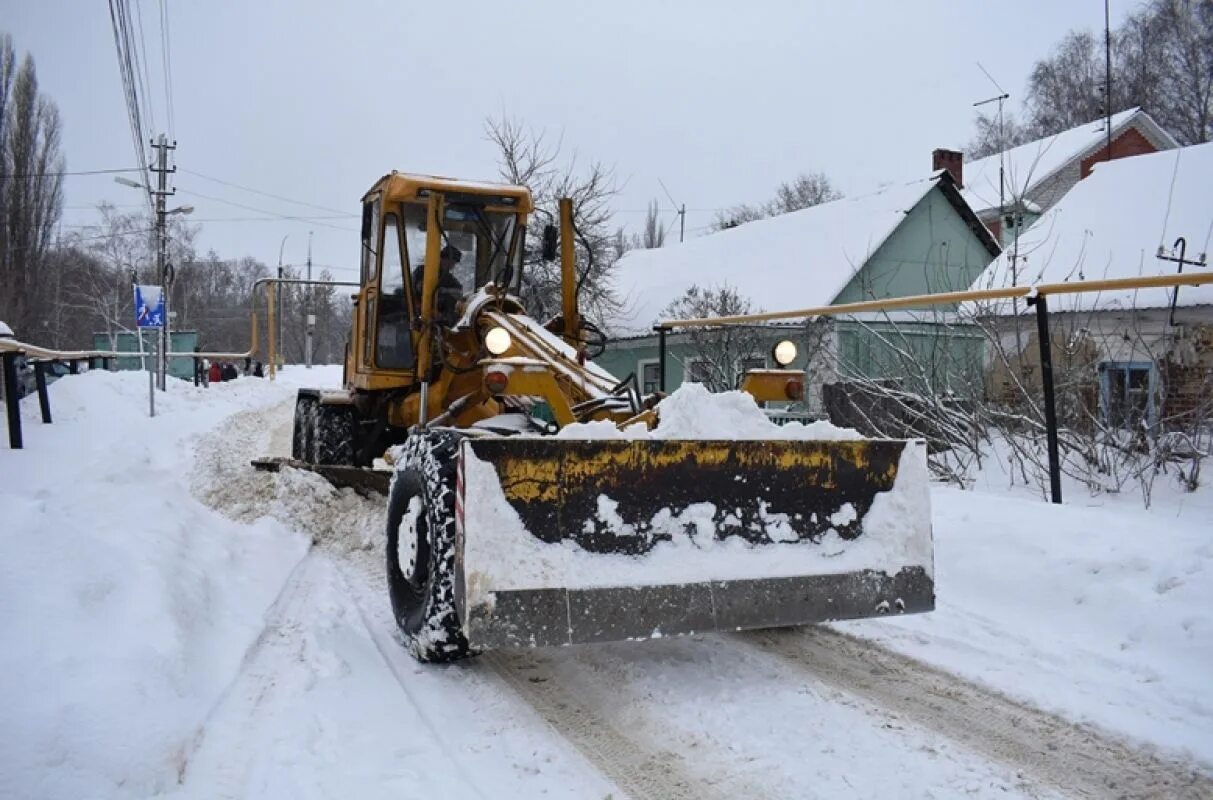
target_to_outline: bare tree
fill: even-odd
[[[839,199],[843,196],[833,185],[827,176],[821,172],[802,173],[791,181],[782,183],[776,190],[775,196],[768,204],[768,210],[771,216],[795,211]]]
[[[737,389],[747,367],[746,360],[764,355],[764,326],[727,325],[714,327],[708,326],[686,328],[691,341],[693,356],[681,360],[687,379],[704,384],[711,392]],[[759,311],[748,298],[726,284],[716,287],[702,288],[694,284],[679,298],[665,308],[660,316],[669,319],[698,319],[754,313]]]
[[[550,142],[542,131],[534,131],[504,115],[501,119],[485,119],[487,137],[497,147],[499,175],[505,182],[530,187],[539,220],[555,224],[557,217],[557,200],[563,197],[572,198],[577,262],[581,271],[578,277],[578,298],[581,311],[600,325],[620,310],[620,304],[612,285],[613,268],[619,256],[618,236],[611,228],[610,201],[618,194],[613,169],[598,161],[581,166],[576,155],[562,160],[560,141]],[[556,316],[560,310],[560,272],[558,264],[543,261],[537,241],[531,241],[524,256],[522,298],[531,314],[539,318]]]
[[[809,172],[800,174],[792,180],[780,184],[771,199],[757,206],[741,204],[717,213],[712,224],[713,230],[723,230],[756,220],[784,214],[839,199],[843,196],[823,172]]]
[[[764,208],[760,206],[753,206],[746,204],[739,204],[723,211],[717,211],[711,224],[712,230],[724,230],[736,227],[743,224],[765,218],[769,216]]]
[[[650,202],[647,209],[643,228],[641,233],[633,238],[633,247],[637,249],[653,249],[663,247],[668,233],[666,226],[660,219],[659,204],[655,200]]]
[[[1029,77],[1021,125],[1009,124],[1005,137],[994,137],[996,119],[978,115],[976,136],[968,151],[976,158],[1033,139],[1041,138],[1102,118],[1110,107],[1113,112],[1136,106],[1147,111],[1182,144],[1195,144],[1213,140],[1213,4],[1205,0],[1146,0],[1112,35],[1113,70],[1110,98],[1106,97],[1106,64],[1103,35],[1084,30],[1070,30],[1048,56],[1037,61]]]
[[[1001,121],[997,113],[988,114],[978,113],[975,121],[976,133],[965,149],[965,159],[974,160],[1005,151],[1030,141],[1034,138],[1030,130],[1020,122],[1013,113],[1004,110]]]
[[[33,326],[39,307],[46,299],[48,282],[44,277],[45,261],[62,208],[62,174],[64,161],[60,153],[60,119],[56,105],[40,93],[33,58],[27,54],[16,70],[11,38],[5,34],[0,40],[0,173],[5,176],[0,184],[0,288],[0,316],[19,329],[28,329]]]

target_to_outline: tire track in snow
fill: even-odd
[[[608,718],[561,685],[559,680],[526,651],[501,650],[484,654],[481,659],[558,733],[634,800],[711,800],[735,796],[722,793],[682,766],[684,759],[677,753],[644,743],[613,726]],[[764,796],[751,790],[744,796],[754,798]]]
[[[211,708],[195,735],[178,774],[178,783],[184,786],[195,770],[194,758],[217,732],[216,728],[224,716],[238,716],[241,724],[233,724],[223,718],[223,752],[246,754],[242,759],[219,757],[217,765],[208,765],[215,774],[207,788],[217,798],[239,798],[245,796],[249,775],[254,766],[255,743],[264,740],[260,733],[270,721],[259,710],[270,702],[284,676],[280,675],[279,664],[297,657],[303,645],[298,620],[315,583],[317,566],[314,551],[309,550],[288,576],[275,600],[266,613],[264,627],[247,651],[232,679]]]
[[[347,571],[339,565],[337,571],[341,585],[354,604],[367,635],[371,640],[388,670],[434,741],[453,768],[451,773],[476,797],[489,798],[494,796],[493,792],[484,790],[473,779],[474,770],[467,769],[455,754],[456,750],[438,722],[434,720],[409,684],[399,662],[401,657],[410,658],[402,645],[390,635],[386,634],[382,619],[374,619],[360,595],[361,593],[352,586]]]
[[[986,757],[1024,772],[1025,777],[1070,795],[1085,798],[1135,798],[1162,797],[1213,798],[1213,779],[1187,764],[1154,754],[1015,700],[944,671],[861,639],[820,626],[807,629],[774,630],[737,634],[733,638],[756,647],[836,689],[869,701],[880,711],[898,715],[945,736]]]

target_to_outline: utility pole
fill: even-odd
[[[165,320],[158,333],[158,346],[156,376],[156,387],[163,392],[166,388],[166,379],[168,356],[170,341],[168,327],[170,309],[169,284],[167,273],[167,215],[165,197],[175,194],[175,190],[168,190],[167,185],[168,174],[177,170],[168,166],[169,150],[176,150],[176,143],[169,144],[165,135],[161,134],[158,139],[151,142],[151,146],[157,151],[156,164],[150,169],[157,174],[157,188],[151,191],[155,198],[155,226],[157,238],[157,279],[160,286],[164,302]]]
[[[1106,57],[1105,88],[1105,112],[1106,118],[1105,123],[1107,144],[1106,145],[1106,161],[1112,160],[1112,128],[1111,124],[1112,112],[1112,83],[1111,50],[1110,15],[1109,0],[1105,0],[1105,53]]]
[[[276,327],[277,342],[280,348],[283,342],[282,322],[284,309],[282,303],[282,280],[284,276],[283,259],[283,254],[285,243],[289,234],[283,236],[280,246],[277,274],[278,282],[275,286],[275,301],[277,310]],[[272,370],[277,368],[276,363],[270,367]],[[277,359],[277,353],[273,358]]]
[[[305,368],[310,369],[312,365],[313,341],[313,334],[315,325],[314,304],[314,288],[310,283],[312,279],[312,232],[309,230],[309,237],[307,259],[307,279],[309,283],[307,291],[307,300],[305,310]]]
[[[681,204],[675,202],[670,192],[661,179],[658,179],[658,181],[671,203],[676,208],[676,212],[679,216],[680,220],[680,236],[679,241],[681,244],[684,240],[685,228],[685,218],[686,210],[685,203]]]

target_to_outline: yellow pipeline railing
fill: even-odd
[[[1213,273],[1177,273],[1177,274],[1083,281],[917,295],[773,312],[694,319],[661,321],[654,328],[659,338],[659,386],[663,392],[666,384],[666,334],[673,329],[706,326],[722,326],[839,315],[871,311],[892,310],[987,300],[1024,299],[1036,309],[1052,502],[1062,503],[1060,462],[1047,298],[1052,295],[1203,285],[1213,283]]]
[[[706,318],[661,321],[654,327],[670,329],[697,326],[739,324],[823,316],[833,316],[870,311],[891,310],[974,301],[1025,298],[1052,295],[1131,289],[1168,288],[1213,283],[1213,273],[1187,273],[1182,274],[1058,283],[1052,283],[1027,286],[950,292],[898,297],[784,311]]]

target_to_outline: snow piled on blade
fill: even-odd
[[[757,440],[768,439],[832,441],[861,440],[862,436],[856,430],[837,427],[823,420],[807,424],[792,422],[777,426],[758,406],[750,394],[740,391],[713,393],[699,383],[689,383],[681,386],[657,405],[658,425],[650,433],[640,423],[621,431],[609,420],[570,424],[559,432],[558,438],[573,439],[626,439]]]
[[[931,573],[930,509],[925,444],[911,441],[902,453],[894,488],[878,494],[866,517],[863,536],[845,541],[832,527],[819,542],[804,545],[754,546],[736,536],[717,540],[715,517],[729,511],[705,501],[680,510],[661,508],[644,525],[628,524],[617,513],[618,504],[605,494],[598,498],[596,521],[620,537],[664,538],[641,558],[626,555],[589,553],[569,539],[553,545],[533,537],[505,496],[495,468],[466,451],[465,562],[469,604],[492,601],[492,591],[543,588],[584,588],[833,574],[869,569],[894,574],[904,567],[920,566]],[[613,423],[601,421],[565,426],[557,438],[584,440],[787,440],[850,441],[864,438],[855,431],[823,423],[774,425],[746,392],[711,393],[700,384],[685,384],[656,406],[660,422],[651,433],[639,424],[620,431]],[[781,513],[764,511],[766,527],[776,533],[790,522]],[[855,509],[845,506],[829,520],[839,527],[855,519]]]

